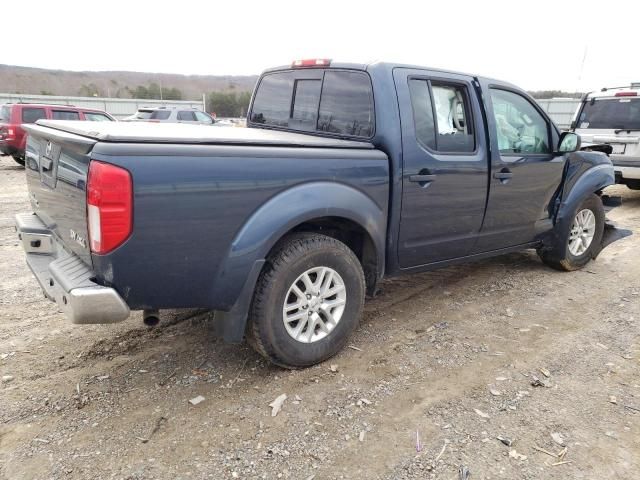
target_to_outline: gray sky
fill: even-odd
[[[0,63],[72,70],[123,70],[193,74],[255,74],[268,67],[288,63],[297,58],[332,58],[337,60],[367,62],[378,60],[403,62],[480,74],[510,81],[526,89],[592,90],[605,86],[625,85],[640,80],[638,57],[640,14],[640,0],[607,2],[565,0],[507,1],[460,0],[433,2],[416,0],[356,1],[221,0],[172,2],[131,0],[22,0],[2,2],[4,48],[0,54]]]

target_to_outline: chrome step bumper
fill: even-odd
[[[56,302],[65,315],[75,324],[85,324],[117,323],[126,319],[130,313],[129,307],[115,289],[99,285],[92,280],[94,273],[78,256],[65,250],[52,233],[35,214],[17,214],[15,218],[15,227],[26,254],[26,261],[39,283],[46,297]]]

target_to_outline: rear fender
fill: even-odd
[[[350,220],[361,226],[369,235],[375,246],[379,275],[381,276],[384,264],[386,221],[386,210],[360,191],[347,185],[331,182],[314,182],[296,186],[278,194],[263,205],[247,220],[234,239],[224,262],[218,273],[212,294],[216,300],[216,304],[223,305],[225,313],[219,315],[224,324],[221,329],[227,341],[241,341],[253,290],[258,277],[256,270],[256,265],[262,266],[269,252],[283,236],[300,224],[323,217],[337,217]]]

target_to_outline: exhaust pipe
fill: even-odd
[[[153,327],[157,326],[160,320],[159,317],[159,311],[157,310],[144,310],[143,313],[143,320],[144,324],[148,327]]]

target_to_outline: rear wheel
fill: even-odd
[[[539,254],[544,263],[558,270],[571,271],[582,268],[594,257],[594,253],[601,243],[604,230],[605,214],[601,199],[596,194],[592,194],[583,200],[574,213],[573,219],[567,231],[563,232],[558,236],[560,244],[547,251],[540,251]]]
[[[271,256],[258,281],[251,308],[247,331],[248,341],[258,352],[276,364],[288,368],[306,367],[324,361],[337,353],[346,343],[349,336],[358,324],[364,303],[365,285],[363,270],[357,257],[346,245],[333,238],[318,234],[305,233],[289,236]]]
[[[25,165],[25,161],[24,157],[17,155],[12,155],[12,157],[14,160],[14,161],[23,166]]]

